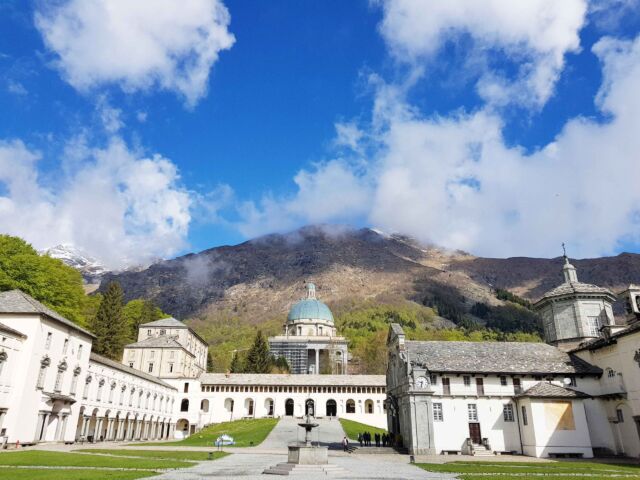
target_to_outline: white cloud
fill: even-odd
[[[368,185],[364,183],[360,172],[352,166],[341,160],[333,160],[316,166],[312,171],[302,170],[293,178],[298,191],[292,196],[287,198],[278,198],[266,194],[257,206],[254,202],[246,202],[241,205],[240,212],[242,219],[236,226],[245,235],[251,237],[266,233],[288,230],[302,224],[310,223],[315,224],[333,221],[347,222],[365,213],[371,196]]]
[[[157,87],[179,93],[191,108],[207,93],[209,72],[222,50],[230,49],[236,39],[228,30],[230,19],[228,11],[220,0],[164,0],[142,1],[114,0],[65,0],[61,2],[49,2],[38,9],[35,19],[46,45],[57,57],[55,64],[67,81],[78,90],[85,91],[111,84],[120,85],[124,91],[129,92]]]
[[[20,141],[0,142],[0,186],[5,186],[4,191],[0,190],[0,223],[5,233],[21,236],[39,249],[62,243],[70,243],[90,253],[112,268],[148,262],[158,257],[172,255],[184,247],[190,221],[190,194],[180,186],[177,168],[171,161],[158,155],[146,156],[130,150],[120,138],[113,138],[105,148],[90,148],[80,142],[69,147],[68,153],[77,155],[72,172],[53,179],[42,174],[38,166],[40,154],[30,150]]]
[[[605,122],[580,117],[570,120],[552,142],[536,152],[526,153],[523,148],[507,145],[502,135],[503,121],[493,109],[485,109],[474,112],[425,117],[407,103],[392,86],[380,84],[374,103],[374,117],[367,131],[358,137],[376,144],[365,172],[355,170],[348,164],[339,164],[341,182],[333,180],[323,169],[299,174],[297,178],[298,191],[293,199],[270,199],[258,207],[252,204],[243,229],[246,234],[265,233],[279,226],[290,228],[308,222],[331,222],[358,215],[386,231],[396,231],[447,247],[490,256],[529,255],[552,256],[559,255],[561,242],[568,242],[572,256],[591,256],[616,252],[621,240],[640,243],[640,162],[638,156],[640,145],[640,40],[640,36],[632,42],[603,38],[592,49],[602,62],[603,82],[595,104],[610,118]],[[339,197],[354,194],[356,201],[351,202]]]
[[[516,79],[508,78],[497,71],[486,66],[490,64],[489,59],[480,73],[477,88],[480,95],[493,105],[503,105],[513,102],[527,106],[542,106],[551,96],[556,82],[563,68],[565,53],[578,51],[580,45],[579,32],[584,23],[587,8],[585,0],[529,0],[525,1],[499,0],[458,0],[436,1],[408,0],[380,0],[384,13],[380,30],[394,57],[399,61],[421,66],[436,56],[447,41],[456,40],[463,34],[469,35],[475,44],[469,53],[474,57],[485,56],[490,50],[498,50],[509,58],[516,66]]]
[[[8,80],[7,83],[7,91],[15,95],[22,96],[26,96],[28,93],[27,89],[26,89],[22,83],[12,80]]]
[[[97,100],[96,108],[103,126],[106,131],[111,134],[115,133],[124,127],[124,122],[122,119],[122,111],[119,109],[111,106],[105,95],[100,95]]]

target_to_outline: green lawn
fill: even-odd
[[[388,432],[386,430],[350,420],[340,418],[339,420],[343,428],[349,439],[357,441],[358,433],[362,433],[366,431],[371,432],[372,437],[377,433],[381,434]]]
[[[59,469],[55,470],[39,469],[21,469],[0,467],[0,480],[99,480],[132,480],[150,477],[158,474],[155,472],[125,471],[87,470],[77,470]]]
[[[240,420],[229,422],[225,422],[209,426],[185,439],[180,441],[171,442],[132,444],[133,445],[156,445],[189,446],[213,446],[215,441],[220,435],[225,434],[229,435],[235,439],[235,447],[245,447],[253,445],[259,445],[268,435],[278,422],[278,419],[270,418],[255,419]]]
[[[117,456],[144,457],[166,459],[171,459],[187,461],[205,461],[209,459],[209,452],[185,451],[178,451],[172,450],[168,451],[158,450],[146,450],[124,449],[81,449],[75,451],[83,452],[107,454]],[[213,456],[213,460],[229,455],[226,452],[212,451]]]
[[[537,474],[541,477],[546,476],[555,480],[578,479],[604,479],[614,475],[618,478],[640,478],[640,466],[632,465],[610,464],[591,462],[563,461],[545,463],[521,462],[454,462],[442,464],[418,464],[418,466],[430,472],[459,473],[464,480],[519,479],[525,478],[521,474],[530,474],[532,479],[537,477],[532,474]]]
[[[194,465],[190,462],[186,462],[174,460],[144,459],[146,458],[135,459],[111,457],[98,455],[92,455],[76,453],[68,453],[38,450],[29,450],[31,451],[7,452],[0,454],[0,465],[9,466],[63,466],[86,467],[107,467],[116,468],[147,469],[152,470],[159,469],[186,468]]]

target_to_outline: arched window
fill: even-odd
[[[348,399],[346,403],[346,413],[356,413],[356,410],[355,401],[351,399]]]
[[[373,414],[374,412],[374,406],[373,401],[369,399],[365,401],[365,413],[369,414]]]
[[[181,402],[181,406],[180,411],[183,412],[187,412],[189,409],[189,400],[187,399],[183,399]]]
[[[205,399],[201,401],[201,411],[204,412],[209,412],[209,401],[206,399]]]

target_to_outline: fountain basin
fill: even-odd
[[[309,445],[303,442],[299,443],[291,444],[288,447],[288,464],[309,465],[323,465],[328,464],[328,446],[317,446]]]

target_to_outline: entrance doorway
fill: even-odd
[[[336,401],[331,399],[326,402],[326,416],[331,417],[335,417],[337,414],[337,406]]]
[[[287,399],[285,403],[285,415],[288,416],[293,416],[294,414],[294,401],[291,399]]]
[[[316,416],[315,407],[315,403],[313,400],[309,399],[305,402],[305,415]]]
[[[472,443],[480,445],[482,442],[481,432],[480,425],[479,423],[469,423],[469,433]]]

